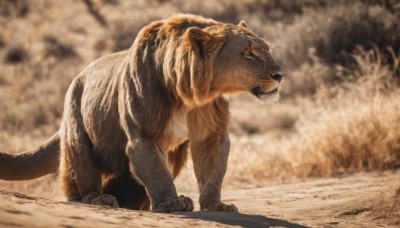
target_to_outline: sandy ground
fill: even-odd
[[[231,226],[248,227],[399,227],[400,219],[396,217],[390,219],[375,211],[388,195],[392,194],[399,180],[400,171],[395,172],[373,173],[363,173],[340,178],[315,179],[297,183],[273,185],[255,188],[243,189],[227,189],[223,191],[224,202],[236,204],[240,210],[240,214],[200,211],[197,203],[194,213],[157,214],[148,212],[134,211],[50,200],[40,197],[29,196],[19,193],[0,190],[0,227],[120,227],[124,226],[135,227],[227,227]],[[198,197],[197,193],[188,191],[184,193],[194,199]]]

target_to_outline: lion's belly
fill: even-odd
[[[164,131],[160,141],[159,140],[158,145],[160,148],[164,153],[169,152],[173,150],[182,143],[186,140],[188,139],[189,129],[188,131],[187,117],[187,113],[189,113],[185,110],[180,110],[176,112],[175,112],[170,119]]]

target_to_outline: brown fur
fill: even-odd
[[[192,152],[195,174],[199,183],[201,209],[232,211],[238,211],[234,205],[227,205],[221,202],[221,185],[226,171],[229,148],[228,126],[229,118],[229,106],[227,101],[222,98],[223,94],[248,90],[261,99],[272,97],[277,98],[277,90],[283,72],[268,53],[268,45],[249,30],[243,21],[238,25],[226,24],[202,17],[190,15],[177,15],[165,20],[154,22],[143,28],[129,50],[100,58],[83,70],[71,84],[66,96],[63,117],[59,133],[51,142],[52,147],[60,146],[60,178],[64,192],[69,200],[95,204],[118,205],[133,209],[149,209],[150,201],[152,210],[158,212],[187,211],[193,210],[193,202],[187,197],[178,197],[173,181],[185,164],[188,151]],[[34,178],[56,170],[56,168],[34,158],[35,166],[39,171],[31,175],[22,174],[12,166],[6,165],[7,159],[0,161],[0,167],[6,167],[8,174],[0,173],[2,179],[25,179]],[[49,149],[45,146],[32,154],[58,154],[58,150]],[[10,159],[21,164],[29,162],[30,157],[24,157],[23,153]],[[14,175],[8,170],[14,170]]]

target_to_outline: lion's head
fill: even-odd
[[[206,103],[215,98],[221,95],[243,91],[249,92],[258,98],[262,100],[268,99],[277,100],[279,97],[280,84],[285,74],[283,70],[275,61],[270,54],[268,45],[264,39],[257,37],[246,25],[243,21],[237,25],[219,23],[209,26],[203,28],[195,27],[190,28],[183,34],[181,50],[178,55],[178,59],[182,60],[178,66],[177,89],[179,95],[183,98],[184,102],[199,105]]]

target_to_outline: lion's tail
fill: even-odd
[[[28,151],[18,154],[9,154],[0,152],[0,179],[9,180],[25,180],[37,178],[51,173],[56,172],[59,166],[60,148],[60,136],[58,132],[49,139],[43,144],[32,150]]]

